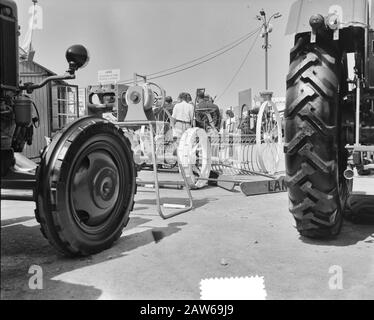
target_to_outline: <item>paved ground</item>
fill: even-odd
[[[299,237],[288,209],[287,195],[283,193],[251,197],[246,197],[238,191],[233,193],[213,187],[193,192],[196,210],[165,221],[156,214],[152,191],[148,189],[137,195],[135,208],[128,226],[114,247],[94,256],[73,260],[59,256],[43,237],[33,216],[34,203],[1,201],[1,299],[200,299],[200,279],[223,277],[263,276],[268,299],[374,299],[374,224],[357,225],[345,222],[341,235],[337,240],[326,242],[311,241]],[[30,290],[28,285],[29,277],[28,270],[31,265],[40,265],[43,270],[44,288],[40,290]],[[335,275],[333,266],[340,266],[343,272],[343,290],[333,290],[329,289],[329,280]],[[184,191],[162,190],[165,202],[183,202]]]

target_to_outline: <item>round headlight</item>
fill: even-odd
[[[70,47],[69,47],[66,52],[66,59],[69,64],[69,66],[73,67],[76,70],[84,67],[88,64],[89,58],[89,53],[87,49],[84,46],[80,45],[74,45]]]

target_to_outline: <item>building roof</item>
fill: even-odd
[[[56,73],[52,71],[38,63],[33,60],[29,61],[28,58],[28,54],[25,50],[20,47],[19,48],[19,59],[20,63],[25,64],[30,63],[28,64],[32,64],[38,68],[36,69],[41,69],[49,76],[56,75]],[[38,73],[40,73],[39,71]],[[31,70],[30,71],[31,73]]]

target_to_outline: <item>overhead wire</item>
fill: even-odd
[[[165,69],[161,71],[156,72],[146,75],[147,80],[151,80],[175,74],[195,67],[212,60],[217,57],[233,49],[241,44],[257,33],[258,35],[260,27],[252,31],[241,37],[237,40],[205,55],[195,59],[189,61],[177,66]],[[119,83],[129,84],[133,82],[133,79],[127,79],[129,80],[120,81]],[[168,71],[178,69],[172,72],[161,74],[164,72]],[[200,61],[195,64],[188,65],[195,61]],[[190,66],[180,69],[179,68],[186,65]],[[208,56],[212,57],[210,57],[201,61],[200,60]],[[213,56],[210,55],[214,54]]]
[[[248,39],[249,37],[245,39],[244,39],[240,42],[234,46],[231,47],[207,59],[203,60],[199,62],[184,68],[171,72],[164,74],[158,76],[150,77],[149,80],[160,78],[171,75],[187,70],[198,66],[202,64],[212,60],[217,57],[231,50],[239,45]]]
[[[242,62],[234,75],[228,84],[223,91],[218,97],[216,100],[217,101],[225,94],[232,84],[240,72],[248,58],[256,43],[257,42],[260,31],[258,31],[257,35],[249,49],[246,54]]]
[[[256,33],[258,29],[255,29],[250,32],[244,35],[228,44],[227,44],[222,47],[204,55],[194,59],[186,62],[180,65],[162,70],[160,71],[149,74],[148,75],[148,76],[152,76],[157,74],[167,72],[171,70],[176,69],[195,62],[205,58],[218,52],[223,50],[224,49],[233,45],[240,41],[252,36]]]

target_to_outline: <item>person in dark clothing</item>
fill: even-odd
[[[209,130],[214,129],[219,130],[221,121],[221,117],[219,107],[213,103],[212,99],[207,95],[203,95],[201,94],[198,98],[198,102],[196,108],[196,126],[204,129],[208,131]]]
[[[251,127],[251,113],[248,109],[246,117],[242,120],[238,128],[239,129],[240,129],[242,134],[255,134],[255,130],[252,128]]]

